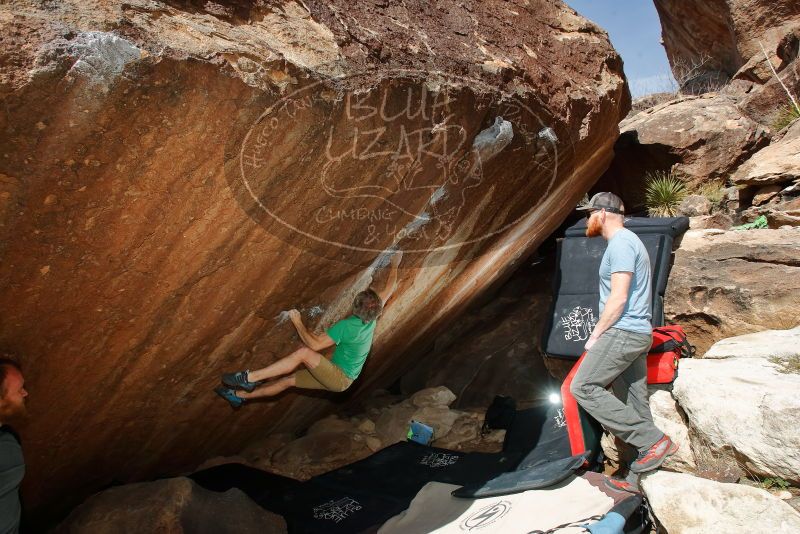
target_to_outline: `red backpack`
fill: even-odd
[[[657,327],[653,329],[653,342],[647,358],[647,378],[648,384],[667,384],[673,382],[676,376],[680,358],[694,357],[695,347],[690,344],[682,327],[678,325],[668,325],[670,326]]]

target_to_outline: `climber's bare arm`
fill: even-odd
[[[390,271],[387,277],[385,286],[378,294],[384,305],[385,305],[396,289],[397,281],[397,273],[399,265],[402,259],[402,251],[398,251],[390,258]]]
[[[305,325],[303,324],[302,317],[299,311],[294,309],[288,311],[289,317],[296,329],[304,344],[305,344],[314,351],[320,351],[335,344],[334,340],[326,333],[316,334],[309,332]]]

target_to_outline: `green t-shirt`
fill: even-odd
[[[355,380],[359,375],[371,348],[376,323],[376,319],[365,325],[355,314],[335,323],[326,332],[336,344],[331,362],[340,367],[347,376]]]

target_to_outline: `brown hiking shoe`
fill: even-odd
[[[646,451],[640,451],[638,457],[630,466],[630,471],[637,473],[641,473],[657,469],[665,460],[669,455],[673,454],[678,450],[678,446],[666,434]]]

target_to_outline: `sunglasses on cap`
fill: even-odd
[[[615,208],[607,207],[605,208],[600,208],[588,210],[586,210],[586,219],[590,218],[592,214],[600,211],[603,210],[610,213],[622,214],[623,212],[620,210]]]

